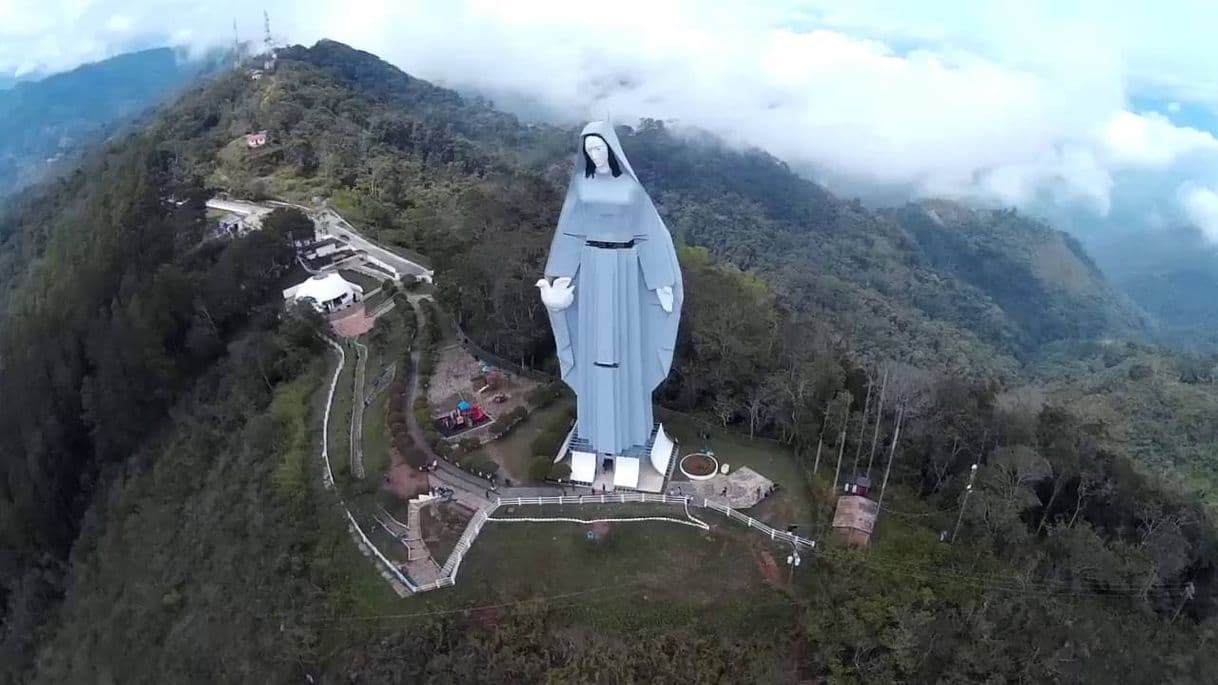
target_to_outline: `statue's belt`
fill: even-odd
[[[586,245],[592,247],[606,249],[628,249],[635,246],[635,240],[632,239],[624,242],[611,242],[590,240],[586,241]]]

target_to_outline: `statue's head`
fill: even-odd
[[[613,176],[618,177],[621,173],[621,169],[615,154],[604,138],[597,134],[588,134],[583,137],[583,154],[585,162],[585,177],[593,177],[598,168],[602,169],[607,165]]]

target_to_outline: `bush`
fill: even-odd
[[[481,445],[481,441],[473,437],[464,437],[459,442],[460,447],[467,452],[471,452],[478,449]]]
[[[531,450],[535,454],[544,454],[554,455],[557,451],[565,438],[565,434],[547,427],[531,442]]]
[[[487,478],[492,478],[497,474],[499,467],[497,463],[485,457],[474,457],[462,463],[462,468],[469,471]]]
[[[536,409],[540,409],[546,407],[561,396],[563,392],[563,385],[561,381],[554,381],[531,390],[526,396],[526,400],[530,406]]]
[[[528,473],[531,480],[538,481],[544,481],[550,476],[553,464],[553,456],[539,455],[534,458],[529,467]]]
[[[562,481],[568,479],[571,474],[571,469],[569,464],[565,462],[559,462],[557,463],[553,463],[550,468],[549,477],[551,480]]]

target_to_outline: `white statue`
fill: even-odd
[[[672,238],[626,159],[613,128],[603,121],[588,124],[581,133],[580,162],[570,182],[543,279],[536,282],[550,315],[563,379],[577,394],[577,438],[599,453],[618,455],[629,448],[646,446],[653,428],[651,392],[667,377],[671,366],[684,290]]]

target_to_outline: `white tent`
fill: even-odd
[[[656,435],[650,453],[649,458],[650,462],[657,472],[663,475],[667,473],[669,462],[672,457],[675,447],[675,443],[665,434],[662,424],[657,429]]]
[[[336,272],[316,274],[305,281],[283,292],[285,300],[298,300],[306,298],[312,300],[314,308],[322,312],[331,312],[343,309],[362,299],[363,291],[361,287],[346,280]]]
[[[639,477],[640,459],[631,457],[617,456],[614,460],[614,487],[625,487],[635,489],[638,487]]]
[[[570,480],[583,483],[591,483],[595,480],[596,470],[596,454],[590,452],[572,451],[571,472]]]

